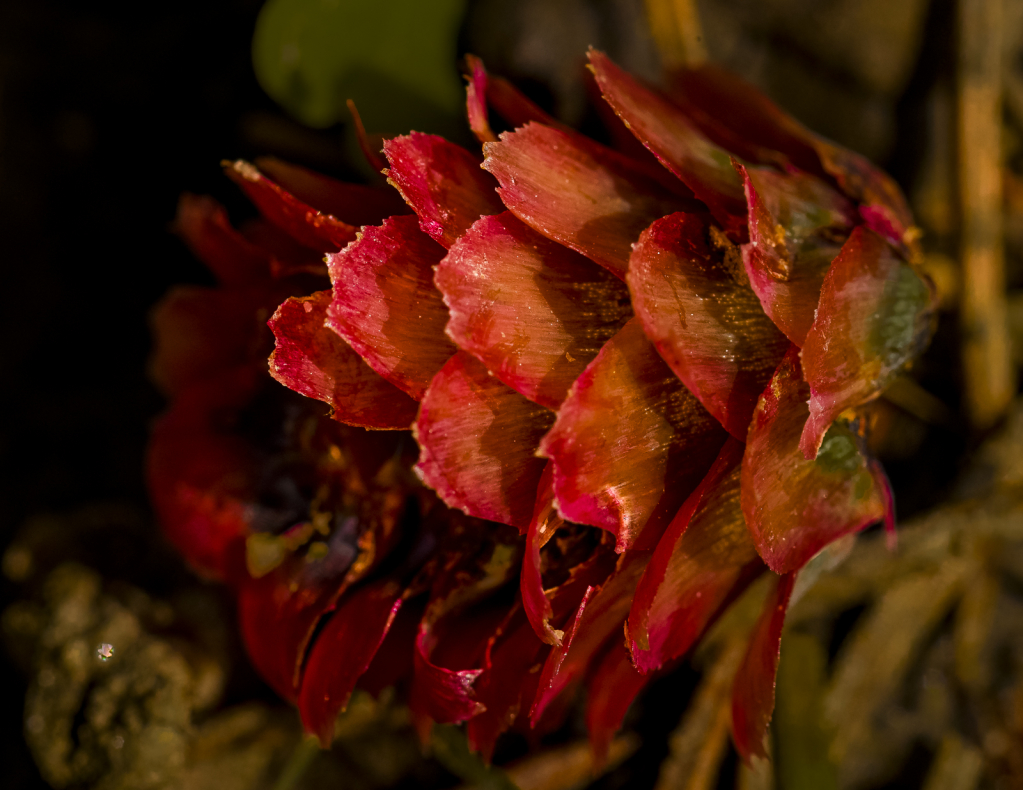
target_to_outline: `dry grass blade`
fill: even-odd
[[[983,757],[979,750],[966,744],[959,737],[950,736],[943,741],[924,786],[924,790],[973,790],[979,785],[983,768]]]

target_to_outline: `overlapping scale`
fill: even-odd
[[[266,219],[279,227],[305,246],[321,252],[336,252],[356,237],[357,228],[327,213],[323,213],[300,200],[261,173],[254,165],[243,160],[224,163],[225,173],[238,184]]]
[[[655,221],[640,237],[633,250],[627,280],[637,316],[663,359],[710,413],[735,437],[744,440],[749,420],[760,394],[790,344],[765,314],[755,294],[735,277],[712,251],[707,239],[711,229],[703,216],[679,213]]]
[[[809,417],[799,445],[807,459],[815,456],[833,420],[846,409],[858,406],[880,394],[909,361],[918,356],[929,340],[937,306],[933,285],[899,255],[885,239],[861,225],[854,230],[825,276],[815,322],[807,335],[802,354],[802,370],[810,389]]]
[[[485,144],[484,167],[498,179],[501,200],[519,218],[543,235],[588,257],[621,278],[625,276],[632,244],[642,230],[654,220],[676,210],[700,210],[701,204],[669,191],[636,162],[563,130],[536,123],[530,123],[515,131],[503,133],[498,142]]]
[[[730,153],[709,140],[682,111],[664,96],[646,86],[612,62],[607,56],[597,50],[589,50],[589,62],[604,98],[643,144],[706,204],[735,242],[745,237],[745,203],[741,181],[732,166]]]
[[[331,418],[347,424],[372,429],[409,429],[419,409],[416,401],[380,376],[335,332],[325,325],[332,291],[320,291],[308,297],[290,299],[281,304],[269,323],[277,339],[276,348],[269,360],[270,372],[278,382],[303,395],[322,401],[331,407]]]
[[[421,229],[447,249],[481,216],[500,212],[504,208],[495,191],[497,184],[491,175],[481,170],[479,160],[467,150],[438,136],[414,132],[385,141],[383,150],[389,162],[388,177],[417,215]]]
[[[607,343],[575,383],[558,412],[557,420],[540,445],[540,452],[554,463],[554,488],[559,513],[569,521],[599,527],[616,535],[619,552],[635,544],[637,548],[653,548],[636,540],[650,521],[652,541],[702,478],[725,438],[725,431],[671,371],[648,340],[638,319],[633,319]]]
[[[667,662],[685,655],[701,636],[711,621],[763,568],[746,528],[740,503],[740,471],[744,445],[733,439],[729,439],[705,478],[679,511],[661,539],[638,585],[628,621],[629,644],[635,666],[644,674],[658,669]]]
[[[333,300],[327,311],[327,325],[339,335],[380,375],[416,400],[421,400],[431,380],[456,350],[443,333],[449,316],[440,294],[433,285],[433,269],[444,256],[444,249],[420,230],[415,216],[391,217],[380,226],[364,228],[358,239],[339,253],[328,256],[328,267],[333,288]]]
[[[530,521],[545,461],[534,454],[540,440],[553,421],[554,415],[548,410],[533,403],[489,374],[483,364],[467,352],[458,351],[434,378],[423,398],[414,430],[421,452],[417,470],[426,484],[438,493],[444,502],[473,516],[515,526],[524,531]]]
[[[453,247],[437,267],[436,282],[451,313],[446,333],[463,349],[478,357],[493,375],[527,398],[551,409],[559,407],[572,383],[599,351],[605,341],[615,334],[631,316],[627,291],[621,281],[594,263],[532,230],[508,211],[495,216],[481,218]]]
[[[741,504],[746,523],[759,554],[772,570],[780,574],[798,570],[821,549],[838,538],[881,520],[885,515],[885,501],[869,462],[861,450],[862,440],[841,422],[832,425],[816,458],[806,460],[798,443],[807,418],[810,389],[801,377],[798,348],[792,347],[761,397],[751,423],[741,473]]]
[[[764,311],[792,343],[802,347],[814,319],[824,278],[857,219],[852,204],[818,178],[803,172],[781,173],[765,168],[736,166],[742,175],[749,209],[748,224],[750,242],[742,247],[743,261],[750,284],[760,300]]]

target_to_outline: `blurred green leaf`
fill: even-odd
[[[435,725],[432,732],[431,745],[435,758],[447,769],[465,781],[471,783],[482,790],[518,790],[517,786],[500,768],[485,765],[479,755],[471,752],[465,735],[461,728],[450,725]]]
[[[320,129],[347,118],[346,99],[353,99],[370,131],[400,133],[414,127],[422,131],[445,132],[460,124],[463,92],[456,64],[458,31],[466,0],[267,0],[257,19],[252,48],[254,69],[259,82],[269,95],[303,123]]]

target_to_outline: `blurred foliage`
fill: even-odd
[[[457,67],[457,38],[466,0],[269,0],[258,17],[251,49],[256,77],[266,92],[301,122],[321,129],[348,118],[345,101],[352,98],[370,130],[397,133],[414,128],[431,132],[454,134],[462,125],[462,89]]]

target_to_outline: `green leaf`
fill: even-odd
[[[465,735],[460,727],[449,725],[435,725],[432,732],[431,743],[434,756],[446,768],[466,782],[472,783],[481,790],[518,790],[518,786],[499,768],[485,765],[479,756],[471,752]]]
[[[268,0],[259,14],[252,43],[253,64],[258,81],[265,91],[288,111],[308,126],[323,128],[347,118],[346,99],[354,100],[370,132],[402,133],[414,127],[421,131],[444,132],[460,124],[463,95],[456,61],[458,32],[466,0]]]

